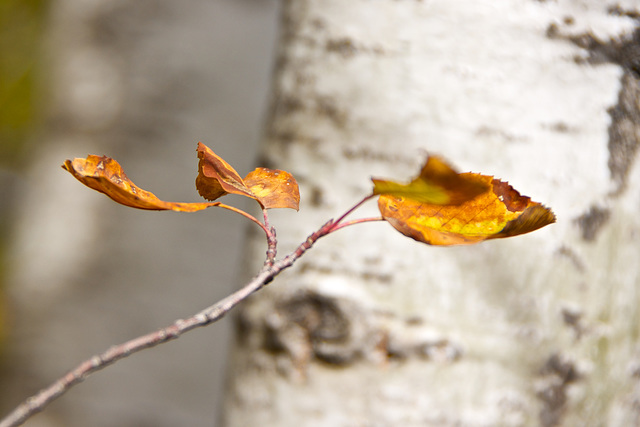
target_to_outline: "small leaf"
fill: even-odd
[[[459,205],[489,190],[489,186],[483,182],[467,178],[466,174],[459,174],[441,158],[437,156],[430,156],[421,171],[419,176],[408,184],[401,184],[391,181],[376,179],[372,179],[374,186],[374,194],[401,197],[420,202],[438,205]]]
[[[128,178],[117,161],[105,156],[90,155],[86,158],[77,158],[72,161],[67,159],[62,167],[71,173],[74,177],[87,186],[105,194],[118,203],[134,208],[150,210],[170,210],[182,212],[194,212],[218,205],[220,203],[183,203],[162,201],[153,194],[138,187]]]
[[[197,154],[199,159],[198,171],[198,175],[196,179],[196,187],[200,195],[207,200],[214,200],[226,194],[237,194],[256,199],[258,199],[245,184],[237,172],[225,161],[204,144],[199,141],[197,149]]]
[[[280,170],[274,170],[266,168],[257,168],[245,177],[244,182],[257,199],[265,209],[276,208],[289,208],[298,210],[300,197],[299,192],[298,185],[295,179],[290,173]]]
[[[460,177],[489,187],[490,190],[458,206],[444,206],[431,203],[423,203],[410,198],[393,195],[384,195],[379,198],[379,208],[383,218],[401,233],[418,241],[433,245],[448,245],[471,244],[486,240],[514,236],[530,232],[555,222],[555,216],[551,210],[525,196],[521,195],[507,183],[489,176],[464,172]]]
[[[257,168],[243,179],[239,175],[232,167],[209,148],[200,142],[197,149],[199,160],[199,173],[196,179],[196,186],[200,195],[209,200],[214,200],[228,193],[243,195],[257,200],[264,209],[279,208],[290,208],[298,210],[299,200],[299,192],[296,180],[288,172],[263,168]]]

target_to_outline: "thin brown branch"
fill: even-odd
[[[384,218],[380,217],[370,217],[368,218],[362,218],[345,222],[339,224],[333,227],[331,231],[334,232],[336,231],[344,228],[350,226],[367,222],[373,222],[384,221]]]
[[[213,305],[186,319],[180,319],[167,327],[136,338],[119,345],[113,346],[104,352],[85,361],[52,384],[28,399],[15,409],[0,422],[0,427],[11,427],[20,425],[37,412],[41,411],[51,402],[90,375],[123,358],[140,351],[178,338],[183,334],[193,329],[207,325],[216,321],[223,317],[226,313],[252,293],[259,289],[279,271],[265,268],[252,280],[239,290]]]
[[[350,214],[370,199],[376,196],[376,195],[372,193],[372,194],[366,196],[352,207],[348,210],[336,220],[333,222],[333,226],[329,232],[333,231],[338,228],[339,224]]]
[[[270,225],[268,214],[268,210],[265,208],[263,208],[264,227],[266,231],[266,235],[268,247],[266,255],[265,265],[271,266],[274,264],[277,253],[277,245],[276,232],[275,228]]]
[[[257,276],[239,290],[213,305],[186,319],[180,319],[167,327],[112,347],[100,354],[96,355],[85,361],[49,386],[26,400],[0,421],[0,427],[12,427],[20,425],[33,415],[43,410],[47,405],[93,373],[102,369],[132,354],[178,338],[183,334],[193,329],[207,325],[220,319],[239,303],[268,283],[283,270],[290,267],[301,256],[321,237],[326,234],[316,232],[309,237],[299,248],[285,258],[270,265],[266,264]]]
[[[279,273],[293,265],[297,259],[313,246],[318,239],[342,227],[375,219],[354,220],[339,226],[340,221],[372,196],[368,196],[350,209],[336,221],[331,220],[327,222],[317,231],[312,234],[294,251],[279,261],[275,261],[277,243],[274,228],[269,226],[266,210],[264,212],[265,226],[248,214],[244,214],[265,229],[268,244],[267,259],[261,271],[241,289],[211,306],[186,319],[179,319],[169,326],[111,347],[104,352],[88,359],[46,388],[26,400],[0,421],[0,427],[14,427],[22,424],[33,415],[43,410],[47,405],[92,374],[132,354],[178,338],[190,330],[210,324],[220,319],[240,302],[273,280]],[[223,204],[219,206],[239,213],[243,212]]]

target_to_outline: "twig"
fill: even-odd
[[[332,227],[331,231],[334,232],[336,231],[344,228],[350,226],[367,222],[371,222],[384,221],[384,218],[380,217],[372,217],[368,218],[362,218],[345,222]]]
[[[301,256],[320,238],[333,231],[332,227],[335,223],[332,219],[310,236],[294,251],[281,260],[274,262],[269,262],[269,258],[259,273],[252,280],[239,290],[215,304],[184,320],[178,320],[170,326],[131,340],[119,345],[113,346],[101,354],[96,355],[85,361],[49,386],[26,400],[0,421],[0,427],[14,427],[20,425],[33,415],[43,410],[47,405],[92,374],[132,354],[178,338],[185,333],[193,329],[211,324],[221,318],[239,303],[271,281],[282,271],[290,267]],[[268,256],[275,255],[277,242],[272,228],[263,227],[267,233],[269,248],[267,252]]]
[[[277,253],[277,247],[276,232],[275,228],[271,226],[269,222],[268,211],[266,208],[263,208],[264,228],[265,229],[268,247],[266,255],[265,265],[271,266],[274,264]]]
[[[333,231],[336,229],[342,227],[338,227],[341,222],[350,214],[357,209],[363,204],[370,199],[376,196],[376,195],[372,193],[372,194],[366,196],[352,207],[348,210],[336,220],[333,223],[332,229],[329,231]]]
[[[48,404],[93,373],[106,367],[125,357],[137,352],[178,338],[183,334],[195,328],[205,326],[222,318],[226,313],[252,293],[261,288],[265,282],[273,277],[274,271],[265,268],[252,280],[241,289],[213,305],[187,319],[180,319],[170,326],[131,340],[119,345],[113,346],[104,352],[83,362],[71,371],[46,388],[29,398],[0,422],[0,427],[11,427],[20,425],[33,415],[43,410]]]

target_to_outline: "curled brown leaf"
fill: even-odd
[[[196,186],[200,195],[209,200],[214,200],[226,194],[237,194],[256,199],[264,209],[278,208],[289,208],[298,210],[299,204],[299,191],[297,183],[293,176],[286,171],[263,168],[258,168],[248,174],[243,180],[232,167],[208,147],[200,142],[197,149],[199,160],[199,172],[196,181]]]
[[[207,200],[214,200],[226,194],[237,194],[256,199],[255,195],[251,191],[245,184],[243,180],[235,170],[229,164],[216,154],[208,147],[201,142],[198,142],[197,153],[199,159],[198,170],[198,175],[196,179],[196,187],[200,195]]]
[[[66,160],[62,167],[69,172],[77,179],[88,187],[103,193],[115,201],[123,205],[139,209],[154,210],[171,210],[181,212],[194,212],[218,205],[218,203],[186,203],[162,201],[152,193],[138,187],[129,179],[118,162],[111,158],[104,156],[89,155],[85,158],[77,158],[73,160]]]

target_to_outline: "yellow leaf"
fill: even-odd
[[[374,185],[374,194],[407,198],[419,202],[441,205],[459,205],[489,190],[489,186],[484,182],[468,179],[466,175],[457,172],[442,159],[436,156],[430,156],[418,176],[408,184],[401,184],[391,181],[372,178]]]
[[[459,174],[464,179],[488,186],[491,190],[457,206],[444,206],[431,203],[425,203],[406,197],[391,195],[384,195],[379,198],[379,208],[383,218],[400,232],[418,241],[433,245],[448,245],[471,244],[486,240],[514,236],[530,232],[555,222],[555,216],[551,210],[525,196],[521,195],[507,183],[489,176],[470,173]]]

